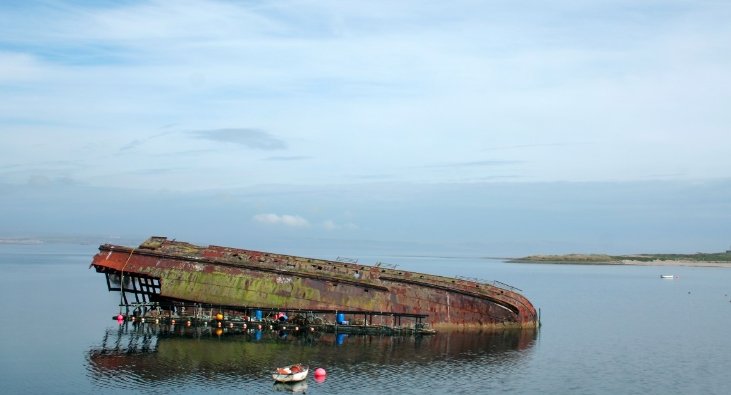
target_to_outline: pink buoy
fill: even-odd
[[[317,368],[314,373],[314,379],[317,383],[321,383],[325,381],[326,377],[326,373],[325,369],[321,368]]]

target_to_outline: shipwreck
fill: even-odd
[[[406,317],[436,329],[452,327],[500,327],[533,328],[539,326],[539,318],[535,308],[519,289],[497,281],[487,282],[407,271],[378,264],[368,265],[352,262],[310,258],[219,246],[200,246],[156,236],[148,239],[137,247],[102,244],[90,265],[98,272],[105,274],[108,290],[120,292],[120,306],[151,307],[171,311],[182,306],[211,306],[221,310],[236,311],[260,318],[261,312],[282,312],[336,314],[339,321],[342,314],[361,315],[366,318],[376,316]]]

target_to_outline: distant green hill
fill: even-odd
[[[510,262],[539,263],[556,263],[579,264],[620,264],[624,261],[649,262],[660,261],[695,262],[731,262],[731,252],[714,253],[676,254],[644,254],[622,255],[592,254],[539,255],[534,255],[510,260]]]

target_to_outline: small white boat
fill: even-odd
[[[673,279],[678,277],[679,276],[671,275],[661,275],[660,278],[665,279]]]
[[[306,379],[309,370],[307,366],[304,366],[300,364],[296,364],[288,366],[277,368],[272,374],[272,378],[277,382],[285,383],[302,381]]]

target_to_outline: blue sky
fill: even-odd
[[[158,1],[2,2],[0,10],[0,194],[7,210],[0,234],[39,234],[44,232],[153,233],[158,231],[186,235],[203,242],[247,242],[230,237],[236,225],[265,241],[284,235],[294,240],[367,240],[403,242],[465,241],[491,251],[642,249],[637,237],[608,234],[600,228],[625,229],[640,221],[649,248],[691,250],[731,244],[728,199],[712,202],[693,190],[728,198],[731,167],[731,111],[731,5],[717,1],[616,1],[425,2],[358,1]],[[161,196],[181,211],[159,210],[158,217],[137,217],[129,206],[125,227],[105,220],[98,213],[120,210],[109,205],[109,196],[143,206]],[[172,227],[184,209],[220,213],[221,230],[195,234],[205,220]],[[531,231],[508,231],[509,237],[472,224],[466,218],[504,230],[523,222]],[[681,217],[690,234],[668,234],[667,220]],[[594,224],[581,207],[605,207]],[[668,202],[664,194],[691,190],[691,194]],[[532,192],[552,195],[549,209]],[[655,209],[659,198],[668,208],[662,214]],[[73,227],[74,218],[85,218],[81,230]]]

